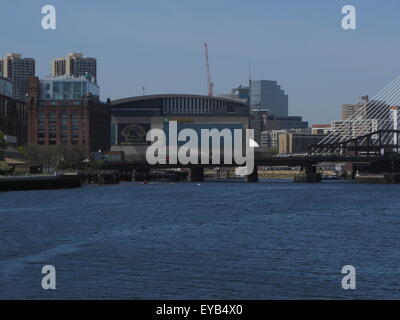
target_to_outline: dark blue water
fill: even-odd
[[[161,184],[147,185],[128,184],[113,186],[90,186],[72,190],[17,192],[0,193],[0,298],[24,299],[47,298],[212,299],[252,299],[373,298],[400,299],[400,185],[364,185],[342,182],[326,182],[319,184],[295,184],[291,182],[250,184],[244,183]],[[57,271],[57,289],[46,291],[41,288],[41,267],[48,264],[54,265]],[[357,272],[357,290],[343,290],[341,268],[348,264],[355,265]]]

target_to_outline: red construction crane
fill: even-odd
[[[208,52],[208,47],[207,43],[204,44],[205,48],[205,52],[206,66],[207,79],[208,85],[208,94],[209,96],[213,96],[213,87],[214,85],[211,78],[209,63]]]

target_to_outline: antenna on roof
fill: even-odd
[[[213,89],[214,85],[211,78],[210,68],[209,64],[208,49],[208,44],[206,43],[204,43],[205,51],[206,69],[207,78],[208,92],[208,96],[213,96]]]
[[[249,105],[251,103],[250,99],[251,95],[251,62],[249,62],[248,65],[248,76],[249,84],[248,82],[249,87],[248,92],[248,101]]]
[[[248,74],[249,86],[251,83],[251,62],[249,62],[248,65]]]

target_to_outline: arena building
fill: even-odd
[[[249,106],[244,103],[224,98],[198,95],[176,94],[168,94],[166,95],[157,95],[141,96],[123,99],[115,100],[111,102],[112,113],[111,122],[111,151],[116,151],[123,152],[126,160],[135,160],[144,157],[150,142],[146,141],[146,134],[151,129],[163,129],[168,139],[168,130],[170,121],[177,121],[178,132],[187,128],[195,130],[200,135],[201,129],[216,129],[221,130],[226,128],[232,131],[235,129],[249,129]]]

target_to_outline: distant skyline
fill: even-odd
[[[118,99],[142,94],[142,86],[146,88],[145,94],[170,93],[207,94],[207,87],[203,43],[208,42],[211,72],[215,88],[214,95],[228,93],[235,86],[248,84],[248,64],[252,66],[252,79],[276,80],[289,96],[289,115],[300,115],[310,123],[325,123],[340,119],[341,104],[358,102],[362,95],[373,96],[400,74],[398,54],[400,47],[396,37],[400,26],[398,15],[400,4],[397,0],[363,0],[331,1],[309,0],[300,1],[288,0],[211,1],[153,0],[142,1],[120,0],[113,1],[49,0],[43,1],[15,0],[2,3],[0,26],[3,35],[0,56],[13,52],[21,53],[24,57],[36,58],[36,75],[43,77],[50,73],[50,61],[71,52],[79,52],[98,59],[98,77],[102,98]],[[41,28],[41,7],[49,3],[57,8],[57,30],[45,31]],[[357,30],[342,30],[341,25],[341,8],[349,3],[357,8]]]

